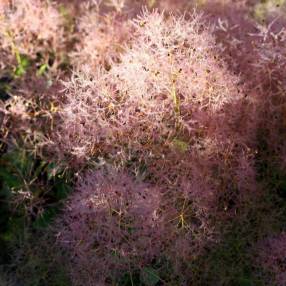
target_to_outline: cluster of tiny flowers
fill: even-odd
[[[273,162],[273,158],[280,167],[285,170],[285,160],[286,148],[285,141],[282,139],[286,133],[285,116],[285,100],[286,82],[284,74],[286,66],[286,44],[285,17],[274,18],[270,16],[265,20],[265,24],[261,25],[246,17],[244,13],[233,9],[223,9],[219,14],[217,6],[212,12],[217,21],[217,25],[215,31],[216,39],[221,49],[222,53],[229,65],[229,68],[240,74],[241,79],[247,88],[247,94],[255,106],[255,111],[253,114],[257,121],[256,136],[260,143],[263,141],[266,147],[267,152],[261,155],[265,159]]]
[[[93,63],[74,73],[70,81],[65,82],[66,102],[62,110],[62,124],[57,131],[58,148],[64,153],[71,153],[77,158],[89,159],[97,155],[116,163],[154,186],[160,185],[163,190],[163,194],[155,187],[148,189],[142,204],[146,212],[144,224],[134,209],[137,205],[137,193],[142,191],[142,185],[133,185],[131,194],[126,187],[122,188],[121,182],[131,180],[122,175],[114,181],[112,173],[105,176],[88,173],[76,192],[66,213],[68,230],[65,236],[71,248],[76,251],[75,260],[85,271],[94,270],[92,260],[87,253],[92,253],[96,264],[104,265],[104,270],[99,267],[94,273],[98,278],[106,272],[111,273],[122,268],[115,265],[116,257],[121,258],[117,261],[121,266],[145,265],[155,258],[166,256],[172,260],[174,269],[187,278],[191,273],[184,272],[184,262],[192,260],[204,247],[205,243],[215,238],[212,222],[215,217],[234,213],[240,202],[247,195],[256,189],[256,178],[251,147],[254,140],[252,131],[256,126],[255,118],[248,115],[253,113],[253,105],[244,94],[244,86],[239,84],[239,78],[229,72],[217,49],[215,40],[200,15],[192,14],[189,19],[153,12],[145,12],[132,23],[133,35],[118,60],[112,61],[109,69],[95,68]],[[117,197],[124,200],[125,192],[131,201],[125,209],[127,218],[106,210],[102,215],[102,206],[118,210],[119,206],[109,206],[117,203]],[[131,221],[135,230],[127,234],[124,228],[118,226],[118,219]],[[159,214],[155,230],[149,222],[148,215]],[[151,238],[157,241],[151,250],[146,244],[142,249],[142,239],[148,244]],[[111,181],[117,183],[105,189],[100,188],[98,184],[106,184]],[[147,235],[137,229],[143,224],[149,230]],[[128,238],[131,250],[121,241],[121,237]],[[105,194],[112,197],[109,204],[103,202]],[[109,244],[116,254],[104,251]],[[110,236],[101,238],[99,234],[108,232]],[[144,203],[152,203],[152,211],[148,212],[150,206]],[[91,241],[95,242],[93,255]],[[169,241],[173,241],[174,248],[169,246]],[[102,256],[104,263],[99,262]]]
[[[112,12],[101,15],[99,7],[90,7],[88,5],[83,14],[79,19],[77,25],[77,33],[79,40],[75,51],[72,56],[72,62],[75,67],[80,67],[86,64],[96,67],[100,65],[105,67],[106,69],[110,68],[111,62],[118,60],[120,54],[123,50],[123,42],[128,38],[128,34],[131,33],[129,22],[122,19],[124,17]]]
[[[62,47],[63,35],[63,20],[57,8],[49,2],[44,0],[13,0],[5,5],[5,0],[1,10],[0,36],[1,42],[1,49],[12,51],[14,53],[19,53],[35,57],[38,52],[46,51],[52,49],[55,51]]]
[[[183,261],[187,262],[190,256],[194,257],[199,254],[204,245],[203,237],[211,235],[203,219],[200,226],[189,225],[191,219],[195,219],[195,213],[178,228],[179,220],[174,203],[164,189],[134,180],[127,173],[108,168],[100,170],[87,172],[79,181],[75,191],[65,209],[58,238],[61,245],[70,252],[72,257],[71,266],[71,273],[75,285],[82,285],[84,280],[87,284],[105,282],[112,277],[119,278],[122,273],[150,265],[154,260],[163,256],[175,264]],[[187,212],[190,207],[185,199],[183,206]],[[197,216],[197,225],[200,220]]]
[[[57,70],[59,61],[63,53],[67,53],[65,43],[67,40],[67,36],[64,31],[65,25],[64,18],[60,11],[59,7],[53,1],[39,0],[14,0],[10,1],[0,1],[0,66],[1,94],[2,92],[2,82],[4,87],[4,91],[0,98],[1,128],[7,131],[4,133],[10,138],[24,138],[24,141],[33,141],[33,145],[41,136],[42,143],[45,144],[42,140],[48,142],[48,129],[53,127],[55,120],[56,107],[60,100],[56,78],[61,76],[61,72]],[[51,81],[53,70],[58,74]],[[34,146],[29,146],[29,148],[37,148]],[[8,88],[6,92],[6,84]],[[34,140],[36,136],[38,139]]]
[[[63,108],[63,124],[59,132],[60,144],[65,152],[69,152],[79,157],[89,157],[100,154],[127,161],[135,157],[135,168],[145,165],[155,179],[167,181],[178,176],[193,177],[195,173],[205,174],[205,181],[208,182],[214,174],[214,169],[220,168],[219,172],[231,172],[231,166],[238,166],[237,159],[241,156],[248,156],[246,146],[252,142],[251,134],[247,130],[255,125],[255,121],[246,116],[251,112],[252,106],[244,97],[242,87],[237,86],[238,78],[228,73],[223,62],[216,54],[215,41],[201,23],[200,16],[194,14],[190,20],[168,16],[166,20],[164,15],[156,12],[150,14],[146,13],[133,22],[134,28],[134,38],[121,56],[119,63],[114,63],[109,71],[87,67],[83,70],[74,74],[70,81],[65,83],[67,103]],[[195,169],[206,170],[199,172]]]
[[[167,265],[180,285],[190,285],[192,280],[192,264],[205,255],[212,245],[225,238],[220,236],[244,210],[245,206],[261,195],[265,183],[278,184],[272,190],[283,189],[278,178],[286,170],[286,76],[286,19],[268,0],[260,4],[255,0],[88,0],[82,1],[54,0],[0,0],[0,106],[1,136],[34,147],[39,155],[44,157],[44,149],[50,156],[49,160],[61,160],[67,167],[78,171],[76,186],[56,224],[59,243],[57,247],[64,249],[70,256],[69,267],[73,285],[114,285],[127,273],[140,273],[147,267]],[[286,233],[259,242],[257,262],[266,271],[269,284],[286,285]],[[267,5],[272,7],[263,24],[247,14],[251,6],[253,14]],[[19,192],[19,202],[34,199],[28,192]],[[195,6],[206,13],[192,12],[179,16],[172,12],[190,11]]]

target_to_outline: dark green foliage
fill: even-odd
[[[0,259],[0,264],[6,265],[8,270],[13,272],[14,266],[18,277],[22,280],[25,275],[28,282],[23,285],[70,285],[65,282],[66,276],[65,272],[60,268],[51,269],[55,263],[52,256],[47,256],[38,249],[43,242],[41,242],[41,233],[45,233],[59,211],[63,201],[67,196],[71,190],[69,173],[54,163],[45,161],[40,158],[35,157],[24,149],[14,147],[0,157],[0,177],[1,181],[0,198],[0,246],[1,250]],[[48,276],[51,279],[55,279],[52,284],[45,284]]]

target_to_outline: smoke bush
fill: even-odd
[[[66,103],[62,111],[62,123],[57,133],[57,146],[62,154],[72,154],[77,158],[91,159],[99,156],[128,170],[144,181],[160,187],[145,188],[142,184],[137,185],[123,174],[88,173],[78,187],[66,213],[66,229],[63,234],[69,246],[75,253],[74,259],[84,272],[91,268],[94,273],[82,274],[82,278],[102,275],[107,272],[98,265],[103,265],[112,271],[136,265],[146,266],[154,258],[165,256],[172,261],[174,270],[186,282],[191,275],[185,263],[193,260],[204,248],[206,242],[216,239],[214,223],[218,218],[222,221],[235,214],[240,202],[256,189],[256,176],[253,164],[253,149],[256,123],[253,102],[247,98],[238,77],[229,73],[214,40],[200,15],[192,14],[188,20],[155,12],[145,13],[132,22],[134,34],[119,59],[111,64],[110,69],[96,68],[93,63],[74,73],[70,81],[65,82]],[[121,217],[118,213],[112,214],[108,205],[124,214],[124,220],[131,221],[135,231],[128,232],[118,226]],[[139,199],[145,213],[144,222],[138,212]],[[129,245],[125,245],[123,237],[128,237]],[[138,195],[144,189],[145,199]],[[151,241],[156,241],[152,248],[148,246]],[[152,219],[155,212],[157,218]]]
[[[49,146],[52,145],[50,141],[50,137],[58,121],[58,109],[62,98],[59,95],[59,89],[62,88],[59,84],[55,83],[51,86],[47,87],[46,79],[36,77],[32,77],[28,82],[25,77],[24,80],[17,82],[17,89],[14,90],[9,99],[0,102],[0,118],[1,132],[3,132],[3,138],[0,138],[7,144],[12,146],[16,139],[19,144],[23,145],[28,149],[34,152],[37,151],[38,155],[43,154],[42,151],[48,152],[50,158],[55,155],[53,150],[50,150]]]
[[[4,9],[2,9],[1,16],[0,32],[1,42],[1,49],[12,51],[13,54],[23,54],[31,56],[32,58],[36,58],[36,53],[43,53],[59,51],[62,47],[64,38],[63,35],[63,20],[59,12],[55,6],[49,2],[44,0],[13,0],[10,4],[4,5]]]
[[[65,83],[67,102],[63,109],[63,124],[60,133],[60,145],[64,152],[69,152],[79,157],[104,156],[132,164],[135,169],[146,168],[149,177],[165,182],[170,180],[175,182],[180,177],[193,178],[197,172],[205,183],[217,180],[218,174],[233,181],[234,169],[240,163],[236,160],[241,156],[252,153],[246,148],[253,141],[251,129],[256,123],[252,115],[252,103],[244,98],[243,87],[238,85],[239,78],[229,74],[222,60],[217,55],[214,39],[203,25],[201,17],[193,14],[191,21],[171,16],[165,17],[157,12],[150,14],[146,13],[133,22],[135,32],[133,39],[122,55],[119,63],[114,63],[109,71],[88,67],[73,75],[70,81]]]
[[[93,285],[100,282],[107,282],[109,278],[118,279],[123,273],[145,267],[157,260],[164,259],[172,261],[174,266],[180,263],[189,261],[197,255],[211,235],[211,231],[202,220],[202,225],[188,225],[196,216],[190,213],[189,218],[179,228],[174,204],[164,189],[134,180],[124,172],[117,172],[113,169],[89,171],[79,182],[74,193],[66,207],[59,234],[59,240],[62,246],[69,250],[72,256],[71,273],[75,285]],[[183,206],[186,212],[191,208],[185,201]]]
[[[158,270],[162,284],[190,285],[206,269],[210,269],[216,261],[224,263],[250,257],[253,253],[235,253],[248,251],[252,242],[264,233],[261,223],[275,221],[276,217],[266,220],[260,216],[264,209],[272,215],[266,192],[264,202],[252,199],[262,189],[256,179],[273,172],[273,178],[262,178],[270,185],[283,189],[284,184],[280,169],[286,168],[286,112],[285,91],[286,46],[285,19],[268,17],[265,25],[255,23],[246,13],[248,5],[255,7],[257,0],[242,0],[200,1],[198,7],[209,14],[203,16],[194,12],[183,16],[144,10],[140,17],[133,19],[142,3],[149,7],[171,11],[188,9],[199,1],[158,0],[55,1],[60,5],[44,0],[0,1],[0,67],[4,68],[27,57],[37,64],[44,58],[44,63],[56,62],[62,51],[70,58],[74,69],[70,78],[60,85],[55,77],[53,86],[47,86],[48,73],[41,77],[29,71],[21,78],[12,73],[8,98],[0,104],[1,140],[8,143],[10,138],[31,148],[48,152],[47,165],[56,153],[57,159],[70,159],[66,168],[77,167],[78,183],[63,210],[63,216],[58,220],[57,229],[60,248],[65,249],[70,257],[68,264],[74,285],[117,285],[126,274],[138,276],[147,268]],[[285,234],[268,238],[259,245],[258,264],[273,275],[278,285],[285,285]],[[213,282],[216,276],[222,279],[216,283],[241,283],[249,281],[249,264],[245,262],[246,267],[232,277],[228,272],[232,266],[210,278]],[[37,167],[34,175],[51,182],[48,174]],[[18,191],[19,200],[29,199],[26,191]],[[103,166],[81,173],[83,167]],[[211,270],[201,281],[207,285]],[[58,79],[63,76],[56,70]]]
[[[284,139],[285,131],[285,99],[286,83],[284,73],[286,66],[286,48],[285,17],[275,18],[270,17],[265,19],[265,25],[258,24],[249,18],[242,12],[235,9],[222,8],[210,6],[209,11],[217,22],[217,26],[215,30],[216,40],[222,52],[223,57],[227,60],[229,67],[240,76],[246,87],[248,95],[255,104],[255,111],[257,123],[257,127],[255,131],[257,139],[257,147],[260,152],[259,157],[263,160],[269,161],[273,164],[278,164],[281,169],[285,170],[285,152],[286,148]]]
[[[92,65],[96,67],[100,65],[105,67],[106,69],[110,68],[111,62],[118,60],[120,52],[124,51],[123,50],[122,42],[127,38],[130,32],[129,22],[122,16],[118,15],[115,13],[108,13],[103,16],[100,12],[99,7],[91,8],[88,5],[84,10],[84,14],[79,19],[77,26],[77,33],[79,40],[76,48],[76,52],[73,53],[73,65],[77,67],[86,64]]]

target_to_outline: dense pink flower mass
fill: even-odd
[[[156,12],[145,12],[132,22],[134,33],[132,38],[126,45],[119,58],[111,63],[108,69],[96,68],[92,62],[73,74],[71,80],[65,83],[66,102],[62,110],[62,125],[58,132],[62,151],[72,153],[75,157],[89,159],[97,155],[108,158],[121,167],[126,168],[140,178],[162,188],[147,188],[140,184],[136,184],[124,174],[105,173],[104,177],[101,171],[88,172],[78,187],[65,214],[66,229],[63,233],[66,242],[75,253],[75,262],[84,272],[83,277],[95,276],[107,279],[104,274],[137,265],[145,266],[153,260],[165,256],[170,260],[175,270],[182,274],[185,262],[196,258],[207,242],[217,239],[212,221],[217,217],[224,217],[232,214],[242,201],[256,190],[256,178],[251,147],[255,136],[251,131],[256,125],[253,103],[244,95],[244,86],[239,84],[239,78],[228,71],[213,37],[200,15],[193,14],[187,19]],[[126,221],[133,224],[129,231],[124,228]],[[115,257],[121,257],[117,264]],[[143,221],[141,214],[144,210]]]
[[[41,0],[14,0],[9,4],[10,1],[4,1],[2,5],[1,17],[0,30],[1,48],[12,50],[14,54],[17,51],[22,54],[30,55],[34,57],[36,56],[36,52],[40,52],[44,49],[52,48],[54,52],[62,46],[63,36],[63,20],[57,8],[55,7],[47,1]]]
[[[130,29],[129,21],[123,21],[123,16],[121,16],[111,13],[104,16],[99,13],[99,7],[88,8],[90,9],[84,9],[84,13],[77,23],[77,30],[80,40],[76,47],[76,52],[73,53],[72,61],[76,67],[81,67],[85,64],[93,65],[96,69],[100,65],[108,69],[110,66],[111,61],[115,61],[119,59],[119,55],[123,50],[123,42],[129,37]]]
[[[284,74],[286,66],[286,47],[285,16],[279,16],[271,14],[266,18],[264,24],[259,24],[245,16],[245,12],[235,9],[223,8],[219,5],[215,7],[210,5],[208,11],[217,23],[214,33],[223,56],[226,60],[230,69],[239,74],[241,79],[244,83],[248,96],[252,98],[255,106],[255,116],[257,123],[257,129],[249,129],[250,132],[256,133],[258,144],[264,141],[264,146],[267,150],[262,156],[266,159],[279,165],[285,171],[285,161],[286,147],[284,138],[286,134],[285,123],[285,103],[286,81]]]
[[[172,180],[174,185],[190,179],[192,187],[200,189],[201,196],[196,196],[196,200],[203,202],[201,198],[210,195],[205,206],[214,202],[218,189],[221,194],[231,186],[243,183],[242,188],[248,190],[254,179],[251,152],[248,148],[252,143],[255,135],[251,130],[256,124],[253,114],[253,105],[244,95],[243,86],[239,86],[239,78],[228,72],[223,61],[219,55],[214,40],[202,22],[201,16],[193,14],[189,20],[161,14],[159,12],[145,13],[133,22],[134,36],[117,64],[113,63],[108,71],[87,66],[82,70],[74,74],[70,81],[65,83],[67,102],[63,109],[63,124],[60,133],[60,143],[65,152],[70,152],[76,156],[88,158],[95,155],[108,156],[121,164],[129,161],[135,173],[142,168],[146,169],[144,176],[156,182],[160,181],[169,184]],[[243,172],[237,172],[237,168],[242,168]]]
[[[285,252],[286,143],[286,15],[286,0],[66,0],[0,0],[0,179],[4,178],[7,182],[0,182],[0,210],[6,202],[7,189],[33,233],[44,229],[54,222],[58,241],[55,246],[64,257],[72,285],[183,285],[275,285],[286,285]],[[49,276],[49,271],[37,265],[37,271],[44,271],[37,283],[21,283],[27,285],[41,285],[43,277]],[[3,236],[0,232],[0,244],[9,240],[12,235],[8,230]],[[17,157],[19,146],[30,156],[26,159]],[[7,229],[14,227],[14,220],[8,220]],[[269,238],[257,243],[262,236]],[[278,228],[283,232],[275,237]]]
[[[194,210],[187,217],[181,220],[176,210],[176,202],[171,198],[172,194],[168,193],[166,189],[136,181],[125,173],[108,168],[106,170],[90,171],[79,181],[75,193],[67,204],[59,237],[60,242],[65,248],[70,250],[72,257],[72,275],[76,285],[82,285],[82,280],[89,284],[93,281],[100,281],[105,282],[108,277],[119,277],[123,272],[131,269],[142,268],[162,256],[178,265],[177,271],[183,271],[179,264],[199,254],[206,242],[201,239],[210,240],[212,233],[202,215],[195,214],[195,208],[190,206],[186,197],[181,203],[182,211],[182,219],[188,210]],[[190,222],[196,219],[196,224]]]
[[[200,16],[194,15],[190,21],[170,16],[165,20],[163,15],[156,12],[151,14],[146,14],[134,21],[135,30],[133,39],[122,55],[119,63],[114,63],[109,71],[87,67],[79,72],[74,74],[70,82],[66,82],[67,103],[63,110],[65,145],[77,156],[90,156],[92,152],[101,151],[107,151],[119,144],[121,149],[129,144],[139,152],[151,150],[155,152],[158,145],[162,148],[175,149],[171,146],[185,140],[185,144],[189,146],[196,142],[210,139],[214,142],[233,141],[237,143],[245,143],[249,138],[243,134],[247,128],[239,131],[238,121],[245,120],[243,115],[250,108],[248,100],[244,100],[243,89],[237,86],[239,79],[228,72],[222,59],[218,57],[214,39],[201,23]],[[242,108],[245,112],[236,112]],[[247,120],[244,124],[253,124]],[[232,112],[232,107],[237,111]]]
[[[81,181],[77,187],[77,191],[71,201],[67,208],[65,220],[67,227],[62,230],[62,242],[74,252],[75,268],[77,268],[74,274],[78,271],[87,277],[95,277],[99,280],[108,275],[107,270],[119,272],[127,268],[130,263],[134,263],[139,257],[144,260],[139,263],[151,260],[162,248],[158,239],[162,234],[163,224],[160,212],[160,204],[162,193],[160,189],[151,187],[140,183],[135,183],[130,177],[125,174],[117,174],[113,169],[107,172],[101,171],[87,173],[86,177]]]

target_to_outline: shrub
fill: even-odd
[[[216,40],[223,56],[227,61],[230,69],[239,74],[245,86],[248,96],[255,106],[255,115],[258,127],[252,130],[256,135],[259,164],[262,165],[268,164],[285,171],[285,142],[283,138],[285,137],[285,99],[286,83],[284,73],[286,65],[286,54],[285,17],[275,18],[270,17],[266,18],[264,24],[258,24],[251,19],[242,11],[235,9],[226,9],[219,10],[218,6],[213,10],[209,7],[217,24],[215,31]]]
[[[73,285],[226,285],[259,284],[264,278],[266,284],[285,285],[284,234],[267,236],[285,227],[285,142],[286,42],[284,8],[276,7],[286,3],[282,0],[266,0],[259,4],[257,0],[180,0],[88,0],[84,1],[48,0],[0,1],[0,160],[0,201],[2,208],[0,243],[3,249],[0,260],[8,263],[0,268],[3,278],[0,283],[39,285],[52,283],[63,285],[69,282],[65,274],[65,267],[57,267],[66,258]],[[53,221],[70,190],[70,168],[76,169],[75,177],[78,181],[56,224],[58,254],[70,257],[45,256],[54,242],[50,236],[37,240]],[[205,12],[204,16],[190,9],[195,6]],[[140,16],[136,16],[142,4],[147,7]],[[258,256],[253,257],[257,240]],[[173,14],[185,11],[184,17]],[[146,9],[159,8],[151,13]]]
[[[147,170],[146,177],[165,182],[181,180],[185,177],[192,178],[198,174],[213,186],[212,177],[223,176],[225,181],[229,173],[235,176],[228,179],[238,178],[232,171],[232,167],[238,166],[238,157],[251,155],[247,148],[253,141],[252,129],[256,123],[253,117],[251,102],[244,98],[243,87],[237,86],[239,78],[228,73],[221,58],[217,54],[214,40],[201,22],[201,16],[193,15],[191,21],[171,16],[164,19],[164,14],[155,13],[147,13],[133,22],[135,31],[133,39],[118,63],[113,64],[111,69],[107,71],[90,67],[74,74],[70,81],[65,83],[67,103],[62,112],[63,124],[59,133],[59,141],[63,152],[69,152],[78,157],[90,158],[94,156],[103,156],[123,164],[131,165],[134,171]]]
[[[133,21],[134,36],[127,44],[124,52],[116,62],[112,63],[110,69],[96,68],[91,64],[74,73],[70,81],[65,82],[66,103],[63,107],[62,114],[63,123],[58,130],[59,154],[72,154],[77,158],[88,160],[99,157],[128,171],[148,184],[155,185],[147,193],[144,201],[145,219],[148,224],[149,208],[159,213],[158,220],[163,223],[156,226],[156,230],[150,225],[146,225],[148,236],[136,228],[143,223],[134,209],[137,205],[137,192],[143,188],[121,175],[89,173],[78,187],[66,214],[67,231],[65,237],[78,265],[83,269],[90,269],[92,258],[86,255],[92,252],[90,234],[99,257],[94,256],[97,264],[106,266],[113,274],[122,265],[126,271],[135,265],[148,266],[154,257],[157,261],[163,256],[170,260],[175,273],[184,281],[190,281],[191,271],[187,265],[203,252],[206,244],[217,239],[215,221],[223,221],[235,214],[241,202],[256,190],[256,174],[253,162],[253,151],[256,123],[253,104],[244,94],[244,87],[238,84],[240,78],[229,73],[212,37],[201,16],[193,13],[188,20],[157,12],[149,13],[145,11],[142,16]],[[125,198],[131,199],[126,210],[128,221],[133,221],[136,231],[125,234],[126,230],[118,228],[118,217],[107,212],[107,202],[103,206],[105,210],[102,216],[102,207],[98,201],[100,196],[117,205],[116,197]],[[108,253],[99,261],[104,252],[102,247],[108,247],[106,237],[102,238],[96,233],[103,233],[106,226],[109,237],[129,237],[136,255],[120,241],[113,240],[110,248],[124,247],[116,255]],[[142,240],[148,242],[154,236],[157,244],[152,249],[141,248]],[[93,279],[98,279],[106,270],[99,268]],[[122,182],[131,186],[133,196]],[[160,184],[163,194],[156,188]],[[82,273],[82,280],[88,275]],[[90,228],[96,237],[89,233]]]

